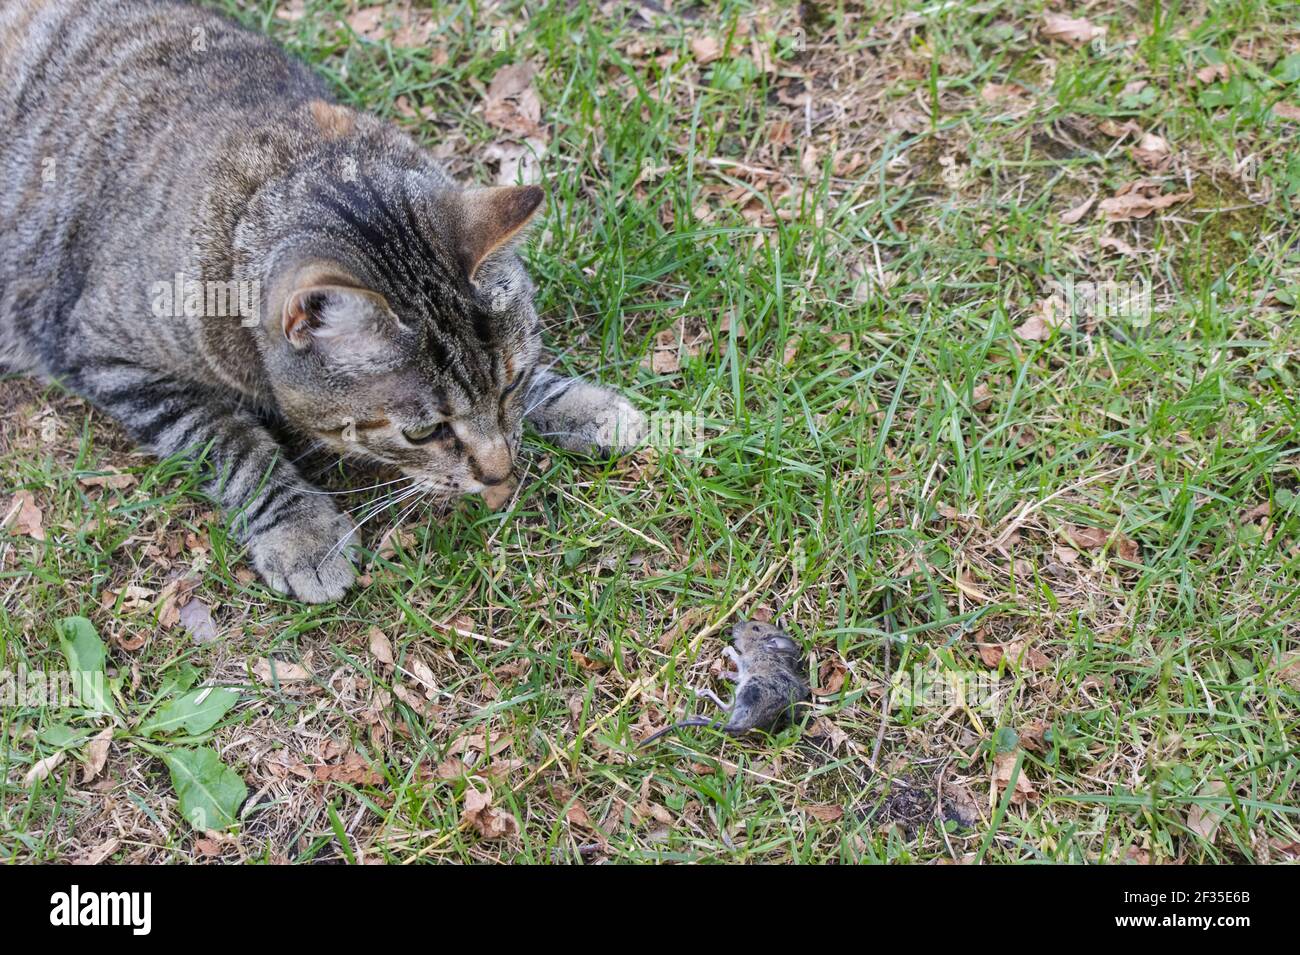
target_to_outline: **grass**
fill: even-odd
[[[48,539],[0,535],[0,667],[59,670],[54,620],[85,613],[109,643],[119,699],[149,698],[179,665],[242,694],[211,740],[252,793],[232,834],[191,832],[159,760],[115,744],[102,777],[86,784],[76,757],[35,785],[23,781],[57,712],[7,705],[0,716],[0,856],[9,861],[271,861],[1239,862],[1295,860],[1300,849],[1296,600],[1299,584],[1295,356],[1300,348],[1297,126],[1272,108],[1300,104],[1300,32],[1285,2],[1091,4],[1086,16],[1109,29],[1103,44],[1076,48],[1040,36],[1044,3],[682,4],[652,20],[599,4],[437,4],[430,44],[358,36],[343,23],[356,5],[320,0],[300,19],[277,18],[273,2],[219,4],[322,69],[347,102],[399,120],[468,180],[493,182],[482,92],[500,66],[531,59],[548,131],[545,217],[528,252],[550,344],[566,366],[625,388],[646,410],[699,416],[703,445],[596,463],[530,441],[534,481],[504,513],[471,502],[373,533],[366,584],[332,607],[281,600],[252,580],[189,464],[138,456],[113,423],[61,389],[13,379],[0,385],[0,471],[5,489],[33,492]],[[694,706],[691,687],[716,684],[725,625],[742,616],[777,617],[810,652],[817,707],[787,731],[738,741],[692,729],[640,753],[635,741]],[[1063,212],[1149,174],[1104,121],[1162,135],[1173,157],[1157,178],[1193,197],[1139,221],[1061,223]],[[1040,341],[1018,334],[1052,281],[1148,283],[1152,318],[1067,322]],[[158,621],[165,582],[190,573],[220,635],[205,645]],[[890,685],[949,679],[997,689],[985,706],[896,696],[882,726]],[[518,823],[504,839],[485,839],[462,814],[469,786]],[[266,655],[303,665],[310,679],[267,686],[252,664]],[[657,341],[691,341],[675,371],[649,364]],[[113,466],[136,477],[130,488],[87,487],[80,479]],[[396,672],[368,650],[376,626],[394,645]],[[321,478],[342,489],[373,483],[335,470]],[[698,39],[716,39],[720,58],[701,67]],[[1195,71],[1219,62],[1229,77],[1202,84]],[[349,750],[370,772],[343,772]],[[1098,244],[1120,238],[1133,256]]]

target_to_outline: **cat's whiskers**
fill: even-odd
[[[317,569],[334,556],[342,552],[350,538],[358,533],[362,528],[367,523],[390,506],[394,506],[425,490],[424,482],[418,482],[414,486],[406,487],[384,496],[379,503],[370,502],[373,506],[353,527],[340,537],[321,561]]]

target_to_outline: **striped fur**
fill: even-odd
[[[512,481],[524,418],[567,449],[623,451],[645,435],[645,421],[624,398],[595,385],[554,375],[542,362],[531,284],[512,245],[542,198],[537,188],[464,190],[406,135],[379,120],[336,104],[322,81],[267,40],[201,8],[164,0],[0,0],[0,310],[0,369],[58,378],[119,420],[154,454],[192,453],[212,469],[213,487],[268,585],[308,601],[337,599],[353,580],[348,521],[288,463],[266,424],[280,421],[336,451],[394,465],[432,494],[492,493]],[[203,298],[217,288],[248,290],[251,309],[235,315]],[[163,289],[198,287],[200,306],[191,314]]]

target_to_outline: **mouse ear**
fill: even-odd
[[[798,646],[793,639],[784,634],[778,634],[770,637],[765,641],[765,647],[771,651],[792,652],[798,650]]]

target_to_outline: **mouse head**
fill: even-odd
[[[798,644],[782,630],[770,624],[754,621],[741,621],[732,627],[732,640],[739,654],[744,657],[756,654],[777,655],[797,660],[800,656],[801,650]]]

